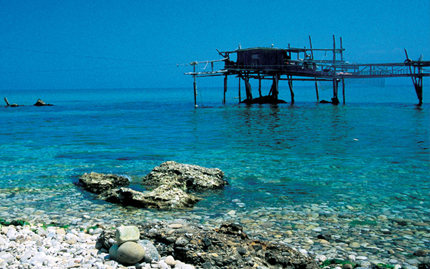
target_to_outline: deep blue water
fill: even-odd
[[[222,105],[222,88],[202,88],[198,98],[199,108],[194,110],[192,89],[133,89],[79,90],[4,90],[0,92],[12,103],[26,104],[17,108],[0,108],[0,193],[18,189],[31,190],[66,190],[62,196],[51,199],[64,199],[78,191],[73,183],[78,176],[86,172],[126,174],[136,183],[154,167],[167,160],[209,167],[217,167],[224,171],[230,184],[225,190],[214,193],[198,204],[196,211],[217,212],[223,213],[231,208],[231,199],[240,199],[248,209],[296,204],[347,203],[372,212],[382,200],[385,206],[420,204],[428,208],[430,204],[430,106],[428,102],[418,108],[412,85],[371,89],[357,86],[347,90],[347,105],[317,104],[314,99],[314,90],[296,89],[296,104],[238,106],[233,88],[229,93],[227,105]],[[46,200],[36,201],[23,198],[18,206],[46,206]],[[48,107],[32,107],[38,98],[55,105]],[[288,95],[281,97],[289,101]]]

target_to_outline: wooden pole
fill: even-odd
[[[238,76],[239,80],[238,89],[239,103],[241,103],[241,76],[240,75]]]
[[[226,102],[226,98],[227,86],[227,77],[229,76],[225,75],[224,80],[224,91],[223,104],[227,103]]]
[[[315,80],[315,86],[316,92],[317,102],[319,102],[319,94],[318,83],[316,79]]]
[[[333,85],[334,97],[332,99],[332,103],[337,105],[338,103],[339,105],[338,94],[338,82],[339,82],[335,77],[333,80]]]
[[[295,101],[294,96],[293,87],[293,83],[292,76],[288,76],[288,82],[290,91],[291,99],[291,104],[294,104]]]
[[[343,104],[345,104],[345,83],[343,78],[342,81],[342,90],[343,100]]]
[[[10,105],[7,98],[5,96],[4,101],[5,101],[7,106],[9,107]]]
[[[278,85],[279,83],[279,74],[276,74],[274,77],[274,84],[275,82],[273,96],[275,99],[278,99],[279,89]]]
[[[196,65],[193,66],[194,76],[193,74],[194,80],[193,84],[194,92],[194,98],[195,108],[197,108],[198,107],[197,102],[197,84],[195,72],[196,72]]]
[[[316,79],[318,78],[315,78],[315,86],[316,92],[317,102],[319,102],[319,97],[318,84]],[[310,34],[309,36],[309,40],[310,44],[311,54],[312,60],[314,60],[314,56],[312,42]]]
[[[341,52],[340,50],[341,57],[341,61],[343,61],[343,50],[342,37],[340,37],[340,46]]]
[[[332,102],[335,103],[339,104],[338,98],[338,94],[337,96],[338,88],[337,90],[338,83],[336,77],[335,79],[336,73],[336,67],[333,67],[333,95]],[[335,35],[333,35],[333,65],[335,65],[336,59],[336,44]]]
[[[259,88],[258,89],[259,93],[259,97],[262,97],[261,90],[261,78],[259,73],[258,77],[259,83]]]

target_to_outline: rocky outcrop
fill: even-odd
[[[46,104],[43,100],[39,99],[38,99],[36,103],[35,102],[34,106],[54,106],[51,104]]]
[[[221,188],[228,184],[224,179],[224,172],[217,168],[207,168],[195,165],[183,164],[172,161],[162,163],[160,166],[155,167],[150,173],[143,178],[143,185],[157,187],[163,185],[181,189],[185,191],[198,191]]]
[[[125,177],[112,174],[102,174],[91,172],[90,174],[86,173],[79,178],[79,181],[87,191],[94,193],[99,194],[103,193],[117,187],[124,186],[128,186],[130,181]]]
[[[236,224],[226,223],[222,224],[219,229],[211,229],[190,225],[184,222],[170,223],[161,222],[151,223],[146,223],[139,227],[141,238],[151,241],[158,251],[159,255],[182,261],[203,268],[249,268],[253,267],[272,268],[311,269],[315,269],[319,268],[313,259],[304,255],[298,251],[279,243],[275,244],[251,239],[243,232],[242,226]],[[102,233],[97,242],[109,242],[108,236],[112,237],[112,233]]]
[[[79,178],[79,182],[83,185],[86,190],[98,194],[100,198],[110,202],[143,208],[172,209],[188,208],[192,207],[201,199],[194,195],[186,192],[221,188],[228,183],[224,179],[224,173],[218,168],[211,169],[193,165],[181,164],[171,161],[163,163],[159,166],[154,168],[144,179],[143,184],[148,187],[151,191],[142,192],[127,188],[129,181],[126,177],[110,174],[86,173]]]
[[[201,199],[191,194],[187,194],[187,193],[178,188],[173,188],[169,186],[163,185],[149,192],[141,192],[133,190],[129,188],[121,188],[112,190],[104,194],[106,201],[115,203],[119,203],[136,207],[145,208],[167,209],[171,209],[193,207],[195,203],[201,200]]]

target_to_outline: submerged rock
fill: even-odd
[[[192,207],[201,199],[191,194],[188,194],[178,188],[172,188],[171,186],[163,185],[150,192],[141,192],[133,190],[129,188],[122,188],[109,191],[110,192],[105,193],[105,200],[109,202],[119,203],[132,206],[144,208],[169,209],[174,209]]]
[[[95,193],[99,194],[120,186],[128,186],[130,182],[128,178],[112,174],[101,174],[93,172],[89,174],[86,173],[79,178],[79,182],[83,185],[86,190]]]
[[[89,191],[98,194],[100,198],[109,202],[123,204],[129,206],[144,208],[169,209],[177,209],[193,207],[201,199],[194,195],[186,192],[189,191],[198,191],[221,188],[228,183],[224,179],[224,173],[219,169],[215,168],[211,169],[193,165],[181,164],[171,161],[163,163],[159,166],[154,168],[148,175],[144,177],[144,184],[153,188],[151,191],[146,191],[142,192],[124,187],[129,185],[129,178],[111,174],[86,173],[79,178],[79,182]]]
[[[203,190],[221,188],[228,184],[224,179],[224,172],[217,168],[207,168],[195,165],[183,164],[177,163],[173,161],[163,162],[160,166],[155,167],[150,173],[143,178],[143,184],[150,186],[162,186],[160,185],[169,186],[175,188],[179,188],[185,191],[194,190],[200,191]]]

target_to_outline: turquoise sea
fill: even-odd
[[[424,105],[419,108],[412,84],[379,88],[354,85],[347,88],[346,105],[316,104],[314,87],[300,86],[295,89],[297,103],[273,105],[238,105],[237,90],[232,87],[227,93],[227,105],[222,105],[222,88],[199,88],[198,106],[195,110],[192,88],[63,90],[1,90],[2,97],[7,97],[10,103],[18,103],[26,106],[0,108],[0,218],[11,219],[18,217],[36,221],[34,214],[47,214],[43,221],[49,221],[50,214],[58,222],[67,211],[70,219],[79,218],[94,206],[104,206],[112,212],[111,219],[131,218],[151,213],[162,219],[172,213],[141,209],[126,209],[98,201],[74,184],[79,176],[87,172],[111,173],[129,176],[137,189],[140,179],[163,162],[168,160],[223,170],[230,185],[223,190],[203,195],[205,199],[194,208],[177,214],[195,217],[202,222],[228,215],[247,218],[247,214],[258,211],[289,213],[283,209],[299,207],[321,207],[340,215],[344,209],[353,218],[385,215],[403,218],[401,209],[415,210],[406,217],[428,222],[430,203],[430,95],[425,84]],[[287,220],[273,216],[269,220],[276,226],[292,228]],[[55,106],[39,107],[31,106],[39,98]],[[281,98],[290,101],[288,88],[281,88]],[[330,91],[321,92],[320,99],[330,100]],[[76,211],[69,208],[80,205],[86,207]]]

